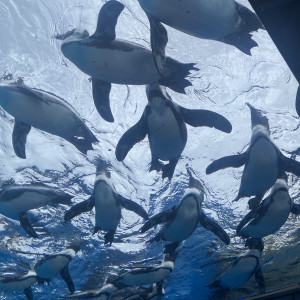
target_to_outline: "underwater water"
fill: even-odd
[[[224,156],[243,152],[249,144],[251,133],[250,109],[244,104],[249,103],[262,110],[269,119],[271,138],[285,155],[298,160],[297,150],[300,146],[299,120],[295,108],[295,98],[298,84],[266,31],[262,30],[253,33],[253,39],[260,45],[252,49],[252,56],[248,56],[233,47],[219,42],[199,39],[167,27],[169,38],[166,55],[185,63],[197,63],[198,71],[193,71],[189,78],[192,84],[184,95],[168,90],[174,102],[188,108],[208,109],[222,114],[232,123],[233,131],[228,134],[207,127],[197,128],[187,126],[188,140],[171,181],[162,178],[159,172],[148,172],[151,156],[147,138],[134,146],[122,163],[115,159],[115,148],[122,134],[139,120],[147,102],[145,86],[112,85],[111,105],[115,123],[107,123],[99,116],[92,99],[90,78],[64,57],[60,48],[61,42],[53,37],[79,26],[93,33],[96,27],[98,12],[104,1],[88,0],[0,0],[0,74],[4,76],[23,77],[26,86],[47,90],[63,98],[77,110],[99,141],[87,155],[82,154],[71,144],[56,136],[34,129],[29,134],[26,147],[27,156],[26,160],[18,158],[13,151],[11,140],[14,118],[0,108],[0,178],[2,187],[14,182],[18,184],[41,182],[75,195],[73,201],[77,203],[88,198],[93,189],[97,159],[101,158],[111,164],[112,179],[118,193],[139,203],[151,216],[178,203],[188,185],[188,177],[185,167],[186,163],[191,166],[204,186],[206,194],[202,207],[207,215],[217,221],[231,237],[231,244],[227,247],[214,235],[200,226],[184,244],[175,264],[175,268],[169,279],[164,299],[209,299],[210,290],[205,286],[212,282],[223,269],[217,264],[200,270],[201,265],[217,259],[238,255],[245,250],[243,238],[235,237],[235,228],[243,216],[248,212],[247,198],[232,203],[238,192],[242,170],[229,168],[210,175],[205,175],[205,169],[213,160]],[[40,253],[53,253],[63,250],[71,239],[79,237],[82,241],[82,247],[69,266],[76,290],[99,288],[103,285],[108,274],[117,273],[121,268],[132,264],[141,265],[143,260],[150,259],[147,264],[157,263],[161,259],[163,243],[146,243],[153,236],[154,230],[139,234],[143,221],[130,211],[122,210],[122,219],[111,247],[104,245],[102,233],[92,235],[94,227],[94,211],[82,214],[66,224],[63,219],[67,206],[61,205],[55,207],[49,206],[31,211],[30,216],[36,226],[43,228],[42,239],[30,239],[17,222],[0,216],[0,228],[1,270],[27,270],[40,256],[17,253],[11,249]],[[299,239],[299,221],[291,215],[285,225],[275,234],[264,238],[265,245],[262,270],[267,291],[298,283],[300,246]],[[116,32],[119,38],[137,43],[150,49],[150,35],[148,19],[136,0],[121,0],[125,7],[118,20]],[[33,285],[34,299],[54,299],[69,293],[65,284],[58,275],[49,286]],[[240,299],[244,296],[257,293],[257,285],[252,277],[248,283],[228,295],[228,299]],[[290,197],[296,202],[299,197],[299,178],[289,174]],[[0,299],[25,299],[22,293],[3,293]],[[240,2],[249,8],[249,3],[245,0]]]

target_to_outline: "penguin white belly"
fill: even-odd
[[[56,103],[39,100],[33,97],[12,91],[13,92],[7,93],[6,99],[1,102],[1,106],[10,114],[18,120],[34,127],[59,136],[66,137],[70,137],[75,136],[78,131],[78,124],[77,117],[72,112],[62,105]]]
[[[190,210],[190,207],[184,206],[178,208],[178,210],[175,218],[169,226],[164,226],[164,227],[161,232],[164,239],[164,240],[171,241],[176,241],[180,242],[186,239],[192,234],[196,227],[198,223],[198,217],[199,219],[197,207],[195,205],[195,209]],[[195,202],[194,198],[192,201]]]
[[[29,210],[38,208],[47,205],[55,196],[44,195],[42,194],[30,191],[26,191],[20,196],[16,198],[5,201],[5,199],[1,201],[0,202],[0,213],[11,219],[17,220],[19,219],[19,215],[21,212],[25,212]]]
[[[265,214],[258,220],[253,220],[242,229],[241,233],[247,236],[252,237],[262,238],[268,235],[273,234],[285,223],[290,213],[290,200],[287,192],[283,191],[278,191],[273,198],[273,202],[269,205]]]
[[[120,41],[114,41],[110,43],[111,46],[104,47],[86,46],[85,40],[78,43],[73,43],[69,45],[65,45],[62,49],[64,55],[76,65],[80,70],[94,78],[111,83],[122,84],[128,84],[141,85],[153,83],[161,79],[153,60],[152,53],[147,49],[140,47],[133,48],[123,51],[118,47],[114,47],[115,42],[116,43],[120,44]]]
[[[181,135],[180,128],[177,120],[173,112],[169,107],[165,106],[162,111],[160,111],[153,109],[149,115],[148,120],[149,139],[151,150],[155,157],[164,160],[170,160],[179,157],[183,150],[185,146],[186,142]],[[185,126],[184,122],[182,126]]]
[[[126,273],[122,279],[122,283],[123,283],[128,286],[138,286],[151,284],[159,282],[165,279],[172,271],[172,269],[168,268],[164,268],[159,266],[153,270],[147,272],[147,269],[143,272],[137,274],[137,273]]]
[[[3,291],[10,291],[23,290],[32,286],[37,281],[36,277],[29,277],[27,278],[21,279],[4,283],[0,281],[0,290]]]
[[[112,189],[109,185],[102,181],[101,181],[96,184],[94,192],[96,214],[95,215],[96,226],[98,226],[101,230],[108,231],[116,229],[120,220],[121,214],[121,207],[116,201],[114,193]]]
[[[176,29],[197,37],[208,39],[219,39],[238,30],[241,21],[236,9],[236,3],[232,0],[163,0],[138,0],[143,9],[148,12],[162,22]]]
[[[56,276],[70,261],[70,258],[66,256],[62,255],[57,255],[46,260],[41,264],[35,267],[35,270],[37,274],[40,278],[46,279],[50,279],[50,280]]]
[[[259,195],[266,192],[275,182],[277,178],[278,174],[278,155],[276,149],[272,143],[266,139],[259,139],[252,147],[250,151],[249,159],[243,173],[241,184],[241,190],[245,196]]]
[[[243,257],[241,260],[230,269],[224,273],[218,278],[220,286],[227,288],[234,289],[241,286],[242,285],[250,278],[255,271],[257,267],[257,263],[258,263],[257,259],[253,257]]]

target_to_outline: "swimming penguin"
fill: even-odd
[[[1,275],[0,282],[0,291],[6,291],[6,292],[23,290],[25,295],[28,300],[33,300],[33,295],[31,287],[33,285],[37,282],[37,277],[35,272],[31,270],[28,273],[22,276],[15,275],[13,276],[5,276]]]
[[[38,284],[42,284],[46,281],[48,285],[52,279],[59,273],[67,285],[70,292],[73,293],[75,292],[75,289],[73,281],[68,268],[69,264],[76,254],[80,249],[80,245],[77,243],[71,243],[65,250],[54,254],[48,254],[40,260],[35,264],[34,269],[38,277]]]
[[[74,108],[61,98],[51,93],[38,89],[26,87],[21,80],[7,84],[0,84],[0,104],[2,108],[15,118],[14,127],[12,137],[13,147],[17,156],[24,159],[26,158],[25,147],[28,134],[33,127],[61,137],[73,144],[78,150],[85,154],[90,150],[94,149],[91,144],[99,141],[88,128]]]
[[[297,91],[295,105],[298,116],[300,117],[300,86],[299,84]]]
[[[300,204],[295,204],[292,200],[289,195],[287,181],[287,177],[285,173],[284,173],[282,178],[278,178],[276,182],[272,188],[269,195],[264,199],[258,207],[252,210],[244,217],[240,223],[237,228],[237,234],[241,236],[246,238],[251,237],[258,238],[262,238],[268,235],[273,234],[285,223],[290,213],[300,214]]]
[[[162,295],[163,291],[163,283],[167,278],[174,270],[174,266],[179,250],[178,245],[172,244],[166,246],[164,252],[164,256],[163,261],[160,265],[156,266],[151,266],[142,268],[138,268],[128,271],[125,273],[112,280],[108,279],[107,282],[112,284],[119,289],[127,287],[148,285],[157,284],[158,293]]]
[[[109,300],[159,300],[163,298],[165,291],[164,289],[166,285],[165,282],[168,280],[164,280],[163,285],[163,287],[162,291],[158,291],[158,288],[156,283],[151,285],[150,287],[142,287],[130,288],[130,290],[127,289],[129,288],[119,290],[114,293],[110,296]]]
[[[148,216],[145,210],[138,204],[131,200],[127,199],[116,193],[115,189],[111,180],[111,175],[107,168],[106,163],[102,163],[97,166],[97,172],[95,181],[93,194],[89,199],[77,204],[67,211],[65,215],[65,221],[69,221],[76,216],[84,212],[90,211],[95,205],[95,225],[94,234],[100,230],[107,231],[104,237],[106,245],[108,243],[112,244],[115,232],[121,218],[121,207],[134,212],[143,218],[148,220]]]
[[[162,76],[159,72],[153,59],[152,52],[142,46],[127,41],[116,39],[115,29],[119,15],[125,6],[119,2],[114,0],[110,0],[103,5],[99,13],[97,27],[95,32],[91,37],[86,30],[79,29],[75,29],[65,34],[55,37],[63,40],[61,47],[63,54],[82,71],[91,76],[94,102],[97,110],[103,119],[109,122],[114,121],[110,107],[109,98],[111,83],[133,85],[141,85],[150,84],[156,82],[165,85],[177,92],[184,93],[184,88],[192,84],[185,77],[189,74],[191,70],[199,70],[194,67],[195,63],[183,64],[171,58],[165,56],[164,50],[161,54],[161,61],[165,61]]]
[[[205,228],[209,230],[219,237],[227,246],[230,242],[230,239],[227,233],[214,221],[207,217],[201,209],[201,206],[204,200],[204,193],[202,184],[193,176],[191,168],[187,166],[187,171],[190,177],[189,182],[189,186],[179,203],[171,208],[152,217],[145,223],[141,230],[142,233],[159,224],[163,224],[162,228],[156,236],[149,241],[157,241],[161,240],[178,243],[178,244],[188,238],[195,230],[199,223]]]
[[[88,299],[99,300],[106,300],[110,299],[110,297],[116,289],[112,284],[106,284],[100,289],[90,290],[79,292],[77,292],[73,294],[68,295],[62,298],[57,299],[59,300],[67,299],[80,300]]]
[[[230,167],[238,168],[245,165],[238,194],[238,196],[233,200],[236,201],[243,197],[257,196],[249,201],[249,208],[251,209],[257,206],[267,190],[273,186],[276,181],[285,171],[290,172],[299,177],[300,175],[300,163],[283,155],[278,147],[271,141],[268,120],[261,112],[249,104],[248,105],[251,111],[252,135],[249,147],[246,152],[237,155],[227,156],[216,160],[207,167],[206,174],[210,174],[222,169]]]
[[[191,0],[180,1],[176,0],[138,0],[141,6],[149,18],[151,30],[151,41],[153,52],[159,52],[161,45],[161,33],[164,34],[165,28],[158,22],[161,22],[169,26],[188,34],[199,38],[215,40],[228,44],[233,45],[246,54],[251,55],[250,50],[258,44],[252,40],[250,32],[256,31],[260,28],[264,28],[256,14],[244,6],[232,0],[216,0],[212,1],[202,0],[195,1]]]
[[[62,204],[69,205],[73,196],[63,192],[61,190],[43,185],[37,185],[34,184],[30,185],[16,185],[8,187],[4,189],[0,192],[0,214],[14,220],[18,220],[25,231],[28,235],[36,239],[38,236],[31,224],[27,213],[29,210],[39,208],[47,205]]]
[[[212,111],[199,109],[190,109],[184,108],[173,102],[171,98],[166,91],[166,87],[156,84],[147,85],[146,90],[148,101],[147,105],[140,120],[132,127],[124,133],[117,145],[116,150],[116,157],[118,161],[123,161],[130,150],[134,145],[144,139],[148,134],[152,159],[150,170],[163,170],[162,174],[162,178],[167,177],[171,179],[180,156],[184,149],[187,141],[187,134],[186,123],[194,127],[204,126],[213,127],[227,133],[231,132],[232,128],[231,123],[224,117]],[[159,160],[169,161],[169,164],[163,166]]]
[[[215,291],[213,296],[219,299],[223,299],[226,293],[239,287],[246,283],[253,275],[255,275],[255,279],[258,285],[260,292],[264,292],[265,286],[264,279],[261,270],[261,258],[262,252],[264,247],[262,239],[253,238],[249,238],[244,245],[250,249],[247,252],[239,256],[222,259],[218,261],[204,265],[203,264],[202,268],[209,265],[224,261],[230,261],[232,262],[220,276],[212,283],[207,286]]]

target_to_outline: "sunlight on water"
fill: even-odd
[[[234,236],[236,226],[248,210],[246,198],[232,203],[238,192],[242,170],[229,168],[210,175],[205,174],[206,167],[215,159],[245,151],[248,146],[251,135],[250,109],[245,105],[246,101],[264,111],[269,120],[272,139],[285,155],[290,156],[299,146],[299,121],[294,106],[297,83],[266,31],[260,30],[252,35],[260,47],[252,48],[252,56],[247,56],[234,47],[214,41],[197,39],[168,27],[169,42],[167,46],[167,55],[184,63],[197,63],[198,71],[194,71],[189,78],[193,86],[186,88],[186,95],[167,90],[175,102],[187,108],[204,108],[220,113],[232,123],[233,131],[229,134],[209,128],[187,126],[188,140],[171,181],[161,179],[161,173],[148,171],[151,158],[149,144],[146,139],[133,147],[123,162],[118,162],[115,157],[115,148],[122,134],[139,120],[147,102],[144,86],[113,85],[110,99],[115,122],[107,123],[99,116],[92,99],[92,89],[88,77],[63,56],[60,47],[61,41],[54,39],[55,35],[79,26],[85,28],[93,35],[96,26],[98,13],[104,1],[2,0],[0,4],[0,74],[23,78],[27,86],[46,90],[63,98],[75,108],[100,142],[86,155],[79,152],[73,145],[59,137],[34,129],[29,134],[26,147],[27,159],[23,160],[17,157],[12,148],[11,137],[13,126],[13,118],[0,107],[0,142],[1,184],[11,180],[19,184],[38,182],[59,188],[75,196],[72,200],[77,203],[88,198],[92,193],[95,176],[95,165],[99,157],[110,162],[113,182],[118,193],[141,204],[150,216],[177,204],[189,184],[185,166],[188,162],[204,185],[206,196],[202,208],[208,216],[218,221],[231,238],[231,244],[227,247],[211,233],[200,226],[183,246],[167,286],[165,299],[208,299],[209,291],[206,285],[213,281],[220,270],[218,264],[201,270],[200,265],[219,258],[238,255],[245,250],[243,239]],[[16,267],[26,270],[26,266],[34,264],[40,257],[12,252],[10,248],[39,253],[62,251],[73,237],[82,238],[82,249],[70,264],[70,269],[76,290],[100,288],[109,273],[114,273],[131,262],[154,257],[160,261],[163,243],[145,243],[153,237],[154,231],[138,234],[143,222],[141,218],[129,211],[123,209],[121,222],[117,230],[114,243],[109,247],[103,243],[103,233],[92,235],[94,228],[94,211],[85,213],[64,224],[63,216],[68,207],[62,205],[54,207],[50,206],[29,212],[33,222],[44,228],[43,239],[28,238],[18,223],[4,217],[0,217],[2,266]],[[287,222],[277,233],[266,238],[263,259],[274,258],[262,267],[267,289],[278,288],[296,283],[299,269],[299,220],[290,216]],[[122,0],[125,8],[118,21],[116,33],[118,38],[134,42],[149,48],[150,31],[147,17],[135,0]],[[33,292],[35,299],[55,299],[69,292],[58,275],[49,285],[34,285]],[[248,283],[228,296],[232,299],[255,293],[257,288],[253,278]],[[299,179],[289,174],[290,195],[297,203]],[[1,293],[1,299],[21,299],[22,293]],[[244,0],[243,4],[249,7],[248,2]]]

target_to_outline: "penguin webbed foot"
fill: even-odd
[[[164,164],[157,159],[153,159],[153,157],[149,168],[149,172],[154,171],[152,170],[161,171],[163,169],[164,165]]]
[[[170,160],[170,162],[166,165],[164,165],[162,171],[163,171],[162,173],[162,177],[163,179],[167,177],[170,181],[174,173],[178,160],[179,159],[173,159],[175,160]]]
[[[83,137],[79,137],[73,136],[74,137],[65,138],[66,142],[67,141],[76,147],[81,153],[86,154],[87,154],[88,150],[94,150],[92,143],[88,141],[84,138]]]
[[[31,287],[27,287],[29,288],[24,289],[24,292],[23,290],[25,297],[26,295],[27,300],[33,300],[33,295]]]
[[[263,196],[254,196],[256,197],[252,198],[248,201],[248,205],[250,210],[256,210],[258,207],[260,203]]]
[[[116,230],[111,230],[105,234],[104,237],[104,244],[108,244],[108,242],[110,247],[114,239],[115,231]]]
[[[45,281],[43,278],[39,277],[37,277],[37,281],[39,285],[42,285],[46,282]]]

